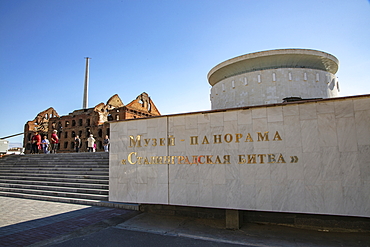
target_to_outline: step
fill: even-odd
[[[8,156],[1,159],[1,160],[5,161],[24,160],[41,160],[39,159],[46,160],[58,160],[62,159],[69,160],[83,160],[81,159],[88,160],[104,160],[109,159],[109,156],[103,156],[89,155],[81,156],[83,155],[70,156],[63,154],[65,155],[44,155],[40,154],[38,155],[20,155]]]
[[[56,197],[39,195],[35,195],[18,193],[5,193],[0,191],[0,196],[21,198],[38,200],[47,201],[61,202],[68,203],[78,204],[94,206],[109,207],[124,209],[133,210],[139,211],[140,204],[126,203],[112,202],[108,201],[94,200],[80,199],[76,198]]]
[[[51,155],[40,155],[22,156],[18,156],[20,155],[9,158],[11,157],[1,158],[0,161],[2,163],[6,163],[27,162],[40,162],[38,161],[47,162],[54,162],[63,161],[72,162],[85,161],[90,162],[88,161],[99,162],[108,162],[109,160],[108,155],[107,157],[91,156],[71,156]]]
[[[67,164],[63,163],[59,164],[48,164],[38,165],[32,164],[26,163],[28,164],[0,164],[0,169],[3,168],[10,168],[8,169],[17,168],[41,168],[39,169],[48,168],[87,168],[85,167],[94,168],[108,168],[109,170],[109,164],[95,164],[97,163],[91,164]]]
[[[34,177],[14,176],[0,176],[0,181],[7,180],[21,180],[40,181],[45,181],[58,182],[77,183],[81,183],[100,184],[109,184],[109,180],[107,179],[100,180],[96,179],[83,179],[67,178],[47,177]]]
[[[56,191],[65,192],[78,193],[89,194],[108,195],[110,190],[106,189],[96,189],[80,188],[72,187],[54,186],[34,185],[21,184],[1,183],[0,182],[0,187],[7,188],[27,189],[34,190],[43,190]]]
[[[41,171],[64,171],[69,172],[67,171],[75,172],[84,171],[103,172],[109,172],[109,168],[102,168],[82,167],[76,167],[78,168],[70,167],[27,167],[27,169],[19,169],[19,167],[11,167],[13,168],[7,167],[0,167],[0,172],[23,172],[30,171],[34,172]]]
[[[36,165],[34,164],[41,165],[79,165],[77,164],[84,165],[109,165],[109,161],[107,160],[88,160],[84,159],[82,160],[22,160],[4,161],[0,162],[1,165]]]
[[[0,179],[1,179],[5,177],[12,177],[26,178],[33,177],[40,178],[44,177],[53,178],[57,178],[76,179],[88,179],[105,180],[109,180],[109,174],[105,175],[89,175],[67,174],[40,174],[34,173],[36,174],[28,173],[21,174],[15,173],[7,173],[6,176],[4,175],[6,174],[0,174]]]
[[[85,169],[86,170],[51,170],[53,169],[45,170],[41,169],[35,170],[37,169],[30,170],[32,169],[29,169],[25,170],[0,170],[0,175],[4,175],[4,176],[8,175],[12,176],[12,174],[21,176],[23,174],[56,174],[75,175],[88,175],[105,176],[109,176],[109,170],[103,171],[97,171]]]
[[[43,181],[23,180],[0,180],[2,184],[10,184],[29,185],[33,185],[48,186],[52,187],[54,186],[65,187],[84,188],[97,189],[108,190],[109,188],[108,182],[107,184],[102,184],[82,183],[74,183],[62,182],[64,183],[57,182]]]
[[[60,191],[40,190],[26,189],[22,188],[18,188],[0,187],[0,191],[10,193],[15,193],[28,194],[39,195],[50,196],[59,197],[78,198],[82,199],[101,200],[108,200],[108,195],[87,194],[83,193],[62,192]]]

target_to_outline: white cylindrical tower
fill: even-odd
[[[337,58],[327,53],[315,50],[301,49],[280,49],[258,52],[244,55],[233,58],[223,62],[212,68],[208,74],[208,79],[209,83],[212,87],[211,92],[211,99],[212,109],[220,109],[277,103],[282,103],[284,98],[295,97],[306,98],[328,98],[337,96],[339,91],[339,86],[335,74],[338,70],[339,62]]]

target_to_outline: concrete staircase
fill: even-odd
[[[109,154],[104,152],[96,152],[94,153],[71,153],[27,155],[14,155],[5,157],[0,159],[0,196],[6,196],[41,200],[82,204],[96,206],[104,206],[136,210],[138,210],[138,204],[131,204],[111,202],[108,201],[109,185]]]

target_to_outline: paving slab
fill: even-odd
[[[122,223],[126,219],[139,213],[135,211],[114,208],[91,206],[63,203],[18,198],[4,197],[0,197],[0,206],[1,210],[0,219],[0,246],[27,246],[41,242],[45,244],[50,240],[66,237],[70,234],[95,225],[113,218],[120,217]],[[111,224],[101,224],[101,228],[110,226]],[[95,228],[96,231],[100,228]]]

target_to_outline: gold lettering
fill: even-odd
[[[151,159],[150,164],[158,164],[158,156],[152,156]]]
[[[246,162],[245,155],[238,155],[239,159],[238,165],[239,164],[245,164]]]
[[[144,146],[148,146],[148,145],[150,141],[150,139],[144,139],[145,144],[144,145]]]
[[[233,136],[230,134],[226,134],[224,137],[224,141],[228,143],[229,143],[233,140]]]
[[[240,139],[244,136],[242,134],[238,133],[234,136],[236,136],[236,141],[234,142],[239,143],[239,139]]]
[[[171,146],[175,146],[175,136],[174,138],[171,134],[168,138],[168,145]]]
[[[147,165],[150,164],[147,157],[144,158],[144,163],[142,163]]]
[[[171,158],[171,164],[174,165],[175,163],[176,156],[170,156]]]
[[[163,161],[163,156],[158,156],[157,159],[157,164],[161,165],[164,164]]]
[[[206,157],[203,155],[199,155],[201,156],[198,156],[197,162],[200,164],[204,164],[205,163],[201,161],[201,157],[202,158]]]
[[[153,141],[152,146],[157,146],[157,139],[152,139],[152,143]]]
[[[139,165],[143,164],[141,162],[143,158],[144,157],[137,157],[137,164]]]
[[[299,159],[298,158],[297,156],[290,156],[291,158],[291,162],[289,163],[297,163]]]
[[[258,137],[258,141],[269,141],[268,135],[269,131],[265,131],[263,135],[262,134],[261,132],[257,132]]]
[[[128,147],[135,147],[137,143],[137,147],[141,147],[141,135],[137,135],[135,140],[134,138],[135,137],[131,135],[129,136],[130,138],[130,146]]]
[[[185,160],[185,157],[183,156],[178,156],[178,164],[185,164],[183,163],[181,162]]]
[[[230,164],[230,155],[224,155],[224,158],[223,156],[224,160],[223,164]]]
[[[246,138],[245,142],[253,142],[253,140],[249,132]]]
[[[190,139],[190,145],[198,145],[198,136],[191,136]]]
[[[163,159],[163,164],[171,164],[171,156],[163,156],[164,160]]]
[[[217,144],[222,143],[221,139],[221,135],[214,135],[214,143]]]
[[[192,156],[193,158],[191,165],[194,164],[198,164],[197,161],[197,156]]]
[[[160,141],[160,146],[165,146],[165,138],[161,138],[159,139]]]
[[[248,160],[247,163],[250,164],[256,164],[256,154],[251,154],[253,155],[246,155],[248,156]]]
[[[185,156],[185,162],[183,163],[187,164],[191,164],[188,158],[188,156]]]
[[[206,158],[206,164],[214,164],[211,158],[214,156],[212,155],[207,155]]]
[[[259,154],[257,155],[260,159],[260,164],[264,164],[264,157],[266,157],[266,154]]]
[[[121,160],[121,164],[126,165],[126,161],[127,160],[123,159]]]
[[[222,164],[220,159],[218,155],[216,157],[215,164]]]
[[[276,133],[275,133],[273,141],[282,141],[282,139],[279,134],[277,130]]]
[[[286,163],[282,154],[281,153],[276,163]]]
[[[209,144],[209,142],[206,136],[204,136],[202,144]]]
[[[135,158],[137,153],[135,152],[131,152],[128,156],[128,158],[127,159],[130,164],[136,164],[136,160],[135,163],[132,159],[133,154],[135,156]]]
[[[268,154],[268,163],[275,163],[276,162],[275,155],[276,154]]]

